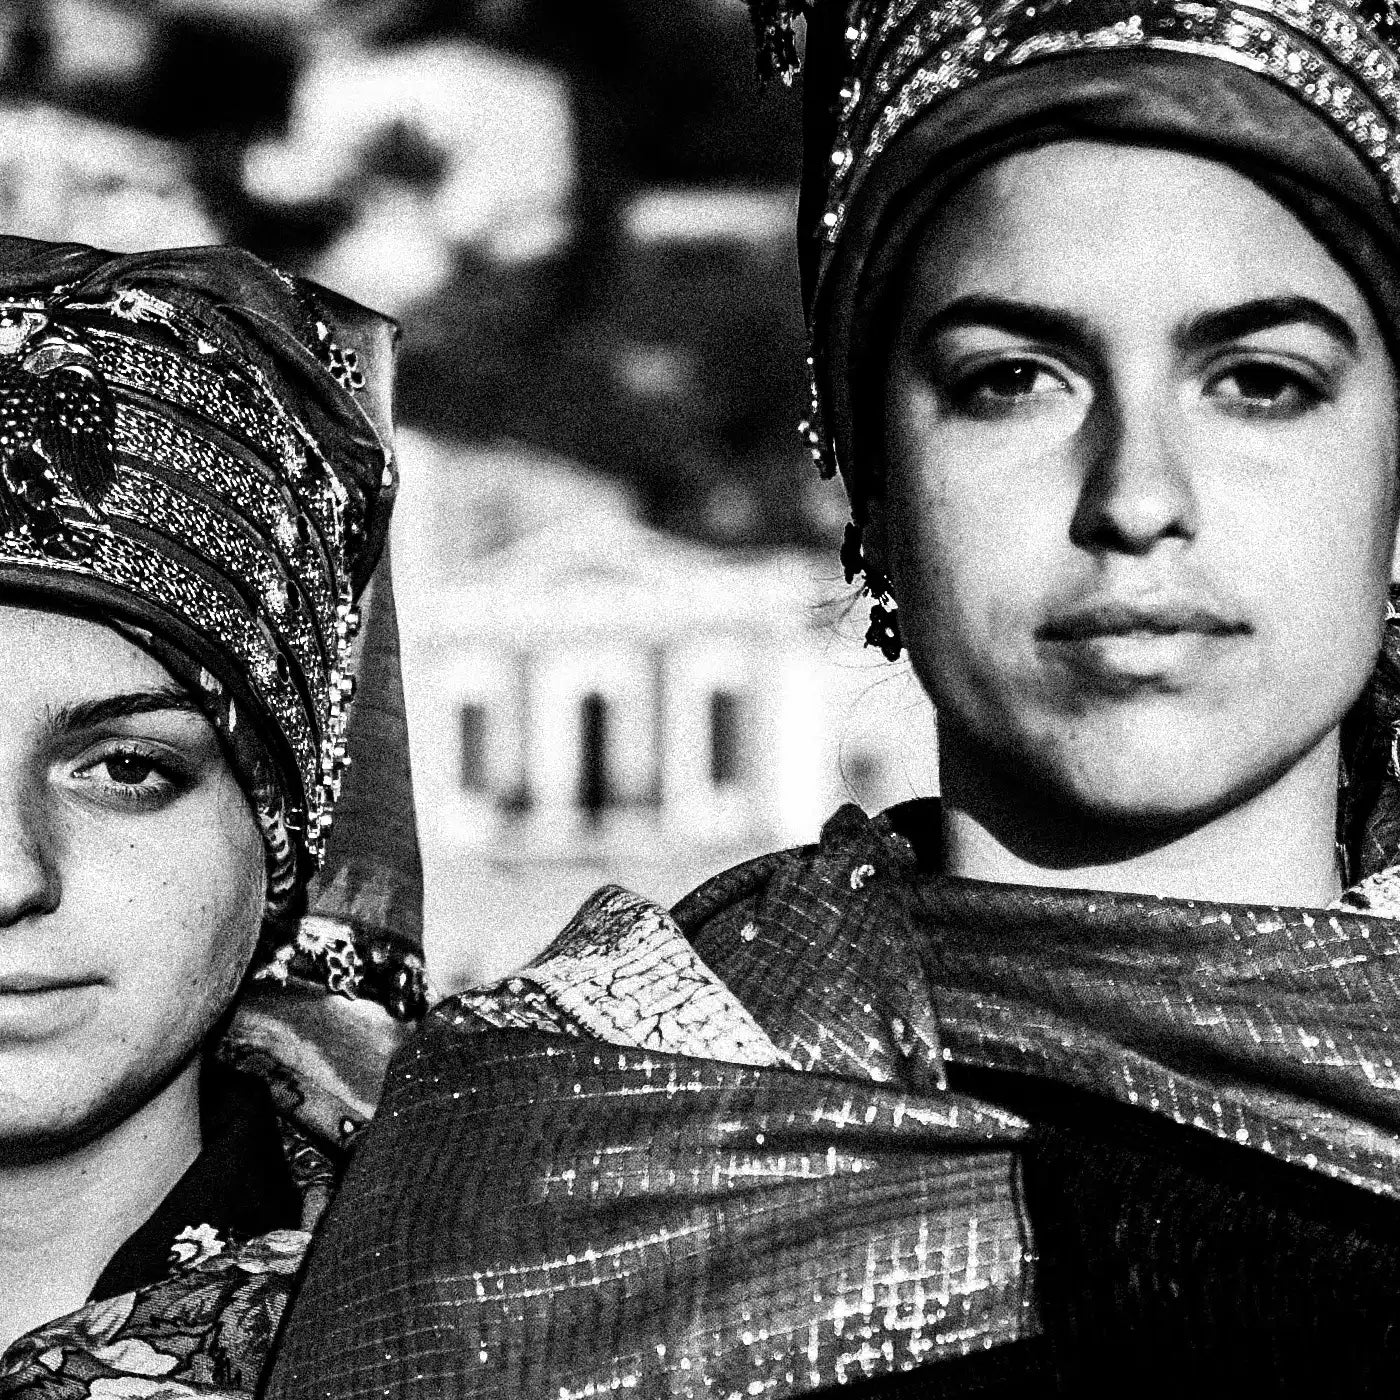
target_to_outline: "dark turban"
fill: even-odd
[[[360,600],[384,545],[396,480],[391,444],[394,322],[320,287],[289,277],[242,250],[222,247],[117,255],[85,247],[0,237],[0,591],[96,616],[146,648],[189,688],[219,732],[263,829],[268,855],[270,916],[292,927],[302,911],[307,883],[325,858],[331,817],[347,767],[353,663],[364,651],[371,669],[392,652],[394,699],[399,699],[396,647],[356,647]],[[334,990],[353,990],[361,971],[351,946],[304,948]],[[364,884],[359,856],[329,872],[341,883]],[[286,943],[274,971],[286,974],[299,945]],[[381,606],[392,634],[392,595]],[[405,934],[416,943],[416,910]]]

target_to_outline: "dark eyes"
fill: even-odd
[[[986,364],[959,378],[949,389],[948,397],[955,409],[973,417],[992,418],[1068,391],[1067,380],[1037,360],[1026,358],[1005,358]]]
[[[1286,419],[1306,413],[1327,398],[1327,387],[1320,374],[1315,376],[1287,364],[1264,358],[1247,358],[1215,370],[1204,384],[1203,395],[1229,413],[1245,417]],[[952,410],[972,418],[994,419],[1033,410],[1072,390],[1069,376],[1036,359],[1018,356],[997,359],[959,377],[945,391]]]
[[[99,767],[104,768],[109,779],[118,785],[141,786],[153,778],[162,777],[154,760],[138,753],[115,753],[101,761]]]
[[[92,784],[93,794],[99,798],[148,807],[162,806],[179,794],[187,784],[172,762],[136,747],[118,747],[95,756],[76,771],[80,781]]]
[[[1229,411],[1252,417],[1288,417],[1305,412],[1320,403],[1326,396],[1324,386],[1313,382],[1304,374],[1288,366],[1269,361],[1254,360],[1232,366],[1218,373],[1207,384],[1205,392]]]

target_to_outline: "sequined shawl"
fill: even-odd
[[[546,953],[512,980],[445,1002],[391,1067],[384,1104],[328,1217],[270,1387],[277,1400],[416,1394],[576,1397],[624,1391],[645,1396],[798,1395],[936,1366],[945,1393],[957,1393],[969,1367],[1035,1352],[1063,1301],[1026,1194],[1052,1102],[1082,1103],[1115,1152],[1139,1130],[1163,1134],[1169,1152],[1209,1151],[1221,1181],[1240,1176],[1245,1214],[1281,1172],[1274,1240],[1358,1241],[1392,1285],[1400,1276],[1400,1081],[1395,1064],[1400,925],[1371,909],[1285,910],[986,885],[925,874],[886,828],[848,807],[829,821],[819,846],[767,858],[712,880],[671,914],[613,888],[596,894]],[[1230,1300],[1297,1275],[1271,1258],[1251,1269],[1227,1256],[1211,1297],[1226,1333],[1244,1321]],[[1149,1270],[1165,1246],[1147,1221],[1141,1260],[1112,1232],[1094,1268]],[[1160,1261],[1159,1288],[1136,1283],[1146,1313],[1181,1292],[1184,1266]],[[1341,1243],[1317,1268],[1333,1286],[1357,1273]],[[1125,1194],[1160,1224],[1170,1210],[1140,1179]],[[1286,1210],[1320,1192],[1323,1206],[1300,1224]],[[1384,899],[1384,878],[1353,895],[1357,904]],[[1180,1249],[1211,1252],[1211,1238],[1182,1233]]]

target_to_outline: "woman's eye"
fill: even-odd
[[[169,799],[178,791],[180,785],[177,776],[170,767],[153,756],[134,750],[115,750],[102,755],[90,761],[79,770],[79,776],[96,787],[100,793],[125,801],[154,805]]]
[[[1069,387],[1064,379],[1036,361],[1028,359],[1005,359],[982,367],[958,381],[951,390],[950,397],[957,408],[976,416],[994,416],[1032,402],[1067,392]]]
[[[114,754],[103,760],[100,766],[104,768],[110,780],[121,785],[140,786],[156,774],[156,765],[154,760],[135,754]]]
[[[1290,416],[1308,411],[1324,398],[1323,390],[1299,372],[1286,366],[1260,361],[1233,366],[1215,376],[1207,387],[1210,394],[1231,410],[1250,416]]]

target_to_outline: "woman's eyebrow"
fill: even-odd
[[[168,711],[202,713],[191,697],[185,691],[175,688],[159,688],[148,690],[132,691],[52,709],[48,716],[48,727],[54,733],[69,733],[98,726],[121,718]]]
[[[1181,347],[1186,350],[1199,350],[1281,326],[1301,323],[1316,326],[1355,355],[1359,347],[1358,334],[1344,317],[1315,299],[1302,296],[1279,296],[1256,299],[1236,305],[1203,313],[1189,322],[1178,337]]]
[[[1066,310],[988,294],[968,294],[954,300],[934,313],[918,334],[918,342],[921,349],[927,348],[936,337],[952,329],[971,327],[996,329],[1028,339],[1085,345],[1093,342],[1095,338],[1092,326],[1087,319]]]

